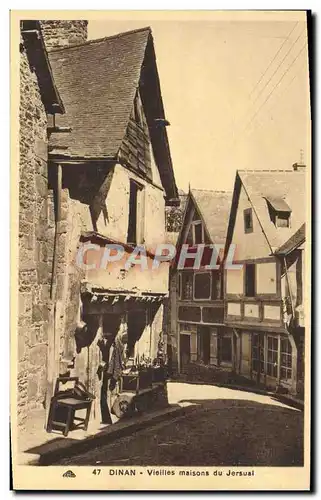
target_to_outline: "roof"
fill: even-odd
[[[268,241],[272,251],[284,244],[305,222],[305,171],[281,170],[270,170],[268,171],[237,171],[236,183],[238,178],[242,183],[261,225],[263,231]],[[291,223],[289,228],[277,228],[271,220],[266,199],[267,198],[282,200],[291,210]]]
[[[51,114],[56,113],[64,113],[64,106],[59,93],[52,73],[52,69],[49,60],[48,55],[43,38],[39,21],[29,20],[21,21],[21,35],[23,40],[23,44],[31,67],[34,69],[38,82],[41,99],[47,113]]]
[[[287,255],[300,246],[305,240],[305,222],[282,246],[278,248],[278,249],[275,253],[279,255]]]
[[[266,199],[267,201],[276,212],[283,212],[290,213],[291,211],[291,209],[283,198],[271,197],[266,197]]]
[[[193,189],[190,191],[191,197],[194,201],[198,209],[203,220],[208,233],[208,235],[213,243],[218,244],[225,243],[232,198],[232,192],[197,189]]]
[[[156,163],[159,169],[162,184],[166,192],[166,203],[178,204],[178,194],[174,176],[166,128],[162,126],[156,126],[155,120],[165,119],[151,28],[147,27],[96,40],[51,50],[49,54],[54,76],[67,113],[55,121],[58,127],[71,127],[71,133],[52,133],[49,140],[49,149],[60,158],[69,159],[117,160],[119,151],[125,136],[137,89],[139,88],[149,129],[150,138]]]
[[[141,69],[144,58],[146,46],[151,32],[150,27],[101,39],[90,41],[76,45],[50,50],[49,57],[55,78],[66,110],[65,116],[57,121],[57,125],[71,127],[73,131],[69,134],[52,134],[50,140],[50,146],[68,147],[69,156],[95,158],[115,158],[125,134],[136,91],[139,84]]]

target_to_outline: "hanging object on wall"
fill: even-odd
[[[76,350],[78,354],[80,353],[83,347],[87,347],[91,342],[89,342],[88,327],[88,325],[83,321],[79,321],[77,324],[74,335],[75,337],[76,346]]]

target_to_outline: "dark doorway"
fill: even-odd
[[[210,362],[210,328],[206,326],[198,326],[198,358],[199,360],[204,362],[207,366]]]
[[[180,358],[181,370],[183,371],[186,366],[190,363],[190,335],[184,334],[180,334]]]
[[[140,310],[138,311],[132,311],[128,312],[128,345],[127,343],[128,355],[130,357],[134,357],[135,351],[135,343],[138,341],[142,334],[146,325],[146,310]]]

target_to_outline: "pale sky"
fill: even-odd
[[[304,161],[310,163],[310,114],[306,24],[304,14],[279,12],[257,14],[244,12],[238,15],[225,11],[202,15],[194,21],[177,13],[171,15],[163,13],[160,21],[153,12],[137,14],[127,12],[115,19],[89,20],[89,38],[93,39],[147,26],[152,28],[166,118],[171,124],[167,129],[177,186],[187,191],[189,182],[192,188],[223,190],[232,190],[236,169],[288,169],[295,162],[300,160],[300,149],[304,151]],[[254,15],[260,15],[260,20],[254,19]]]

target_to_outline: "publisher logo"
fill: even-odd
[[[69,470],[67,471],[63,474],[63,477],[74,478],[76,477],[75,473],[73,471]]]

